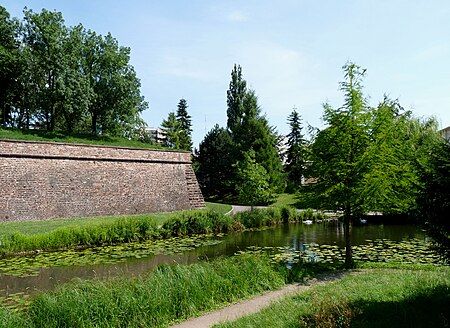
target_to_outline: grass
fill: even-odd
[[[188,265],[162,266],[146,275],[136,278],[114,278],[110,280],[93,280],[85,281],[79,280],[59,287],[56,291],[42,294],[34,298],[26,309],[18,313],[0,311],[0,327],[161,327],[165,327],[172,322],[182,320],[252,296],[267,290],[277,289],[293,279],[299,280],[307,274],[308,268],[299,268],[294,275],[289,275],[285,266],[273,264],[267,256],[245,255],[223,258],[210,262],[205,262]]]
[[[70,143],[87,144],[113,146],[136,148],[143,148],[160,149],[165,148],[160,146],[127,139],[123,138],[107,136],[96,136],[91,134],[73,133],[72,134],[60,132],[50,132],[38,130],[27,130],[23,131],[15,129],[0,129],[0,139],[26,140],[31,141],[56,142]]]
[[[233,327],[363,327],[444,327],[448,325],[450,318],[450,271],[448,267],[411,266],[401,265],[401,269],[392,264],[390,268],[382,267],[376,268],[376,264],[371,264],[372,269],[352,275],[348,275],[338,281],[321,286],[316,286],[307,292],[293,297],[289,297],[278,303],[256,314],[248,316],[234,322],[231,322],[218,326],[222,328]]]
[[[297,202],[297,195],[294,193],[281,193],[283,194],[279,194],[277,200],[270,206],[291,206],[295,207],[295,205]]]
[[[206,207],[211,210],[215,211],[216,213],[225,214],[231,211],[232,207],[231,205],[227,204],[215,203],[209,202],[205,202]]]
[[[4,256],[12,253],[25,252],[30,252],[38,250],[55,250],[65,248],[71,248],[79,246],[91,246],[108,245],[129,242],[133,242],[178,236],[183,236],[197,234],[218,233],[242,230],[249,228],[256,228],[300,220],[304,217],[299,215],[297,211],[288,207],[272,208],[241,213],[232,217],[221,214],[229,208],[221,206],[212,206],[217,210],[196,210],[150,215],[145,215],[75,219],[41,221],[37,223],[33,222],[13,223],[0,223],[0,228],[3,232],[0,241],[0,255]]]

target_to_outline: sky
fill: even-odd
[[[60,11],[69,27],[80,23],[86,28],[104,35],[109,32],[118,40],[119,45],[131,48],[131,62],[141,81],[141,92],[150,107],[141,114],[148,126],[158,127],[171,111],[175,111],[180,98],[186,99],[193,124],[193,139],[195,148],[215,124],[226,127],[226,93],[234,64],[241,65],[244,78],[251,89],[255,90],[262,112],[281,135],[289,133],[287,118],[295,107],[302,117],[304,126],[322,127],[323,104],[327,102],[333,107],[341,107],[344,99],[338,85],[343,79],[342,67],[349,61],[368,69],[363,88],[371,106],[377,106],[385,94],[394,99],[398,99],[404,108],[423,118],[435,116],[441,127],[450,126],[450,0],[321,0],[215,0],[173,0],[169,1],[145,0],[33,0],[1,0],[0,4],[13,16],[22,19],[24,6],[38,13],[43,9]]]

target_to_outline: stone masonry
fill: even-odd
[[[38,220],[54,218],[147,213],[184,210],[204,207],[204,200],[191,165],[190,153],[174,151],[103,146],[6,140],[0,139],[0,221]]]

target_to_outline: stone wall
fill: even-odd
[[[0,221],[37,220],[53,218],[128,214],[173,211],[204,207],[204,201],[191,165],[190,153],[171,151],[103,146],[6,140],[0,140],[0,184],[1,188],[0,211]]]

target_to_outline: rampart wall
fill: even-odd
[[[191,165],[190,153],[173,151],[73,144],[5,140],[0,139],[0,221],[38,220],[54,218],[98,216],[174,211],[204,207],[204,201]]]

